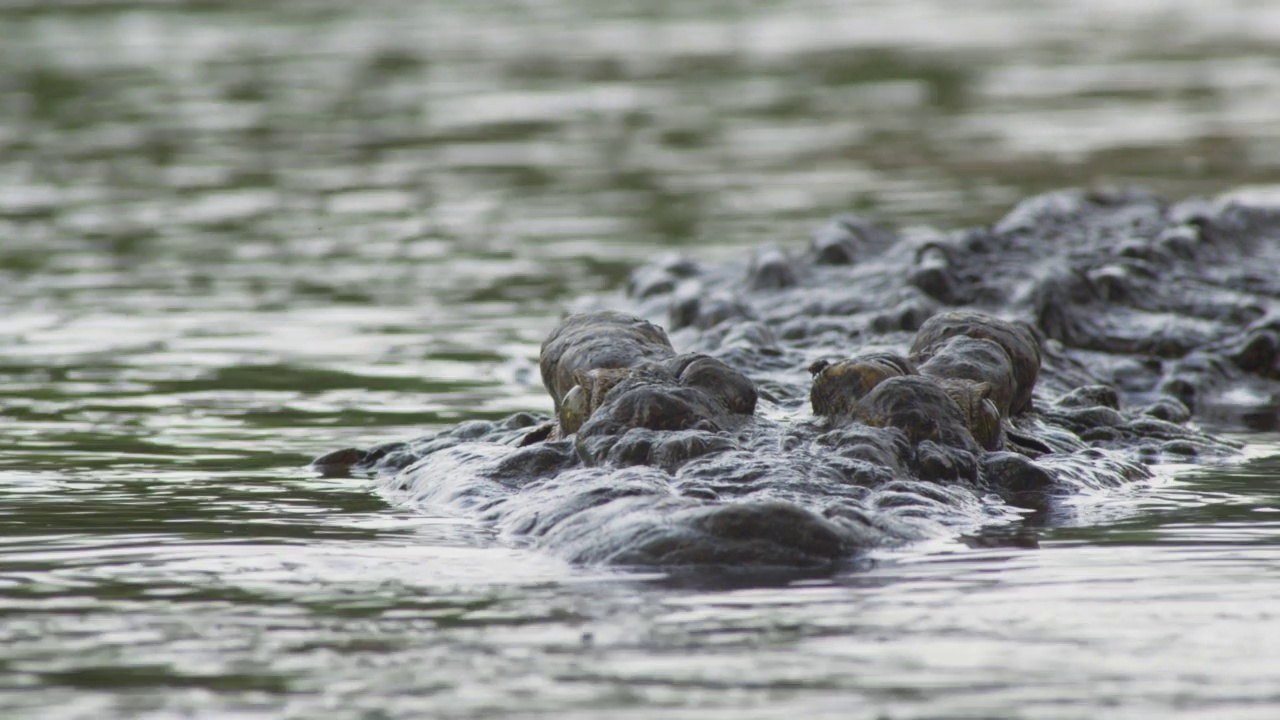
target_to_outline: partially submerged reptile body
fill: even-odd
[[[1185,460],[1230,457],[1237,448],[1192,426],[1193,414],[1222,426],[1270,427],[1275,422],[1280,369],[1280,205],[1219,199],[1168,204],[1146,194],[1061,192],[1028,199],[994,226],[951,233],[896,234],[853,217],[836,218],[817,232],[805,250],[760,249],[746,264],[707,267],[685,258],[658,261],[635,271],[625,297],[586,299],[544,345],[542,371],[557,414],[521,413],[500,422],[473,421],[415,441],[331,453],[315,463],[324,472],[370,472],[388,497],[491,523],[506,536],[581,563],[826,566],[869,548],[1008,521],[1028,508],[1045,509],[1060,495],[1121,485],[1147,476],[1146,464],[1171,456]]]

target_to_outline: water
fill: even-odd
[[[765,241],[796,245],[828,214],[852,209],[901,225],[988,222],[1025,194],[1064,185],[1139,182],[1174,197],[1280,181],[1280,12],[1272,2],[943,2],[430,2],[7,2],[0,3],[0,536],[0,714],[7,718],[735,717],[1273,718],[1280,710],[1279,434],[1250,433],[1240,463],[1204,469],[1164,467],[1150,485],[1074,501],[1053,518],[1032,517],[992,538],[953,538],[876,556],[839,577],[687,577],[568,567],[467,522],[388,505],[358,480],[319,479],[302,467],[325,450],[414,436],[467,419],[550,408],[533,370],[538,343],[571,297],[618,288],[631,267],[663,249],[727,259]]]

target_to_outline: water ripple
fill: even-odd
[[[535,370],[538,345],[569,298],[620,287],[632,266],[662,251],[692,252],[708,260],[737,258],[764,241],[799,247],[812,227],[837,211],[946,227],[991,221],[1022,195],[1061,185],[1142,183],[1175,197],[1251,182],[1267,193],[1280,165],[1280,77],[1274,56],[1280,11],[1256,0],[1113,3],[912,2],[606,3],[572,0],[503,6],[445,1],[111,2],[7,1],[0,17],[0,441],[0,711],[7,719],[84,718],[697,717],[1271,717],[1279,704],[1277,436],[1248,434],[1249,460],[1237,467],[1163,467],[1150,485],[1087,497],[995,530],[871,556],[837,576],[628,573],[564,567],[472,522],[390,508],[360,480],[317,478],[299,468],[323,450],[412,437],[464,420],[551,409]]]

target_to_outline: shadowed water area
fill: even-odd
[[[1065,500],[1055,511],[866,555],[835,574],[638,572],[569,565],[481,523],[378,495],[367,479],[320,478],[304,465],[325,451],[416,437],[463,422],[552,409],[537,372],[538,346],[566,308],[586,295],[618,292],[634,267],[668,250],[709,263],[743,259],[764,242],[799,249],[828,216],[852,211],[902,229],[990,224],[1027,195],[1069,185],[1140,184],[1172,199],[1280,181],[1280,13],[1270,2],[891,2],[303,2],[1,2],[0,11],[0,712],[5,718],[444,717],[814,717],[1274,717],[1280,704],[1280,440],[1273,411],[1231,418],[1217,428],[1245,449],[1208,467],[1163,463],[1150,480]]]

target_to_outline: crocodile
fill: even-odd
[[[499,421],[470,421],[418,439],[326,453],[312,465],[323,474],[367,474],[385,497],[487,522],[508,540],[584,564],[817,568],[845,565],[868,550],[1051,517],[1063,497],[1143,481],[1155,462],[1229,462],[1240,450],[1222,431],[1274,428],[1280,412],[1280,200],[1260,192],[1170,203],[1142,190],[1060,190],[1026,199],[993,225],[945,232],[928,229],[891,230],[854,215],[835,217],[797,248],[765,246],[743,261],[710,266],[684,256],[662,257],[635,270],[622,293],[579,299],[542,346],[539,364],[553,412],[522,412]]]

